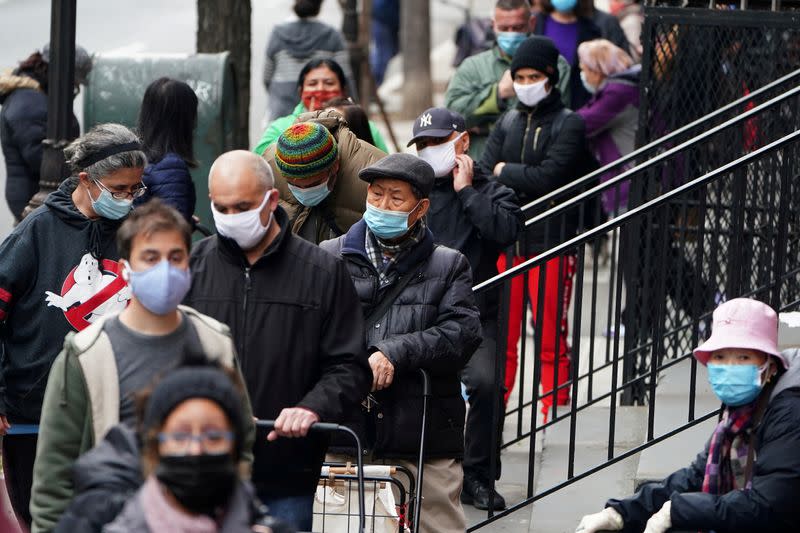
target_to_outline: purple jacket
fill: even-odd
[[[641,69],[640,65],[635,65],[624,72],[608,77],[598,91],[585,106],[576,111],[582,116],[586,125],[586,134],[593,152],[600,164],[604,166],[633,151],[635,147],[639,108],[639,92],[638,83]],[[607,190],[603,195],[602,203],[605,211],[610,214],[627,206],[629,186],[629,182],[623,182],[619,187],[618,193],[614,188]],[[622,166],[603,175],[600,180],[605,182],[625,170],[628,166]]]

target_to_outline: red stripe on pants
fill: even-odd
[[[563,256],[548,261],[545,266],[543,314],[541,349],[541,384],[542,396],[553,391],[554,384],[563,385],[568,380],[570,367],[568,337],[568,314],[575,271],[575,256]],[[521,333],[523,309],[523,277],[521,274],[512,278],[507,341],[506,366],[505,380],[506,390],[505,398],[506,404],[514,386],[518,364],[518,350],[517,346]],[[528,271],[528,290],[533,319],[535,323],[538,309],[539,275],[541,266]],[[569,401],[569,392],[568,387],[558,390],[557,399],[559,405],[566,405]],[[553,402],[553,395],[542,398],[542,412],[546,413]],[[507,270],[505,253],[499,257],[497,264],[498,271],[502,273]],[[520,264],[531,257],[514,256],[512,267]],[[559,317],[559,286],[562,292],[562,309]],[[556,358],[556,347],[559,354]]]

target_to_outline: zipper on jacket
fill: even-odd
[[[523,139],[520,156],[520,163],[524,163],[525,158],[524,156],[525,148],[527,144],[527,140],[532,118],[532,113],[528,113],[527,121],[524,134]]]
[[[539,136],[542,130],[542,128],[541,127],[537,127],[535,131],[533,146],[534,155],[537,149],[538,142]]]
[[[243,311],[246,315],[248,304],[248,297],[251,287],[250,267],[246,267],[244,271],[245,279],[245,292],[243,302]]]

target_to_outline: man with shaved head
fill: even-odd
[[[360,302],[344,264],[316,246],[292,234],[287,214],[279,205],[271,168],[262,158],[248,151],[232,151],[219,156],[209,174],[209,195],[217,234],[197,243],[191,257],[192,286],[185,302],[231,327],[255,417],[276,420],[275,430],[256,440],[253,480],[259,495],[272,514],[293,524],[299,530],[311,530],[313,497],[328,440],[318,434],[292,441],[290,437],[305,437],[314,422],[339,422],[347,411],[354,409],[370,390],[372,378],[364,344]]]

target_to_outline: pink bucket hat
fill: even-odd
[[[740,348],[757,350],[775,357],[788,369],[788,363],[779,351],[777,346],[778,328],[778,317],[775,311],[768,305],[753,299],[745,298],[737,298],[728,301],[717,307],[713,314],[712,334],[704,343],[694,350],[694,355],[701,364],[706,365],[710,357],[710,353],[717,350],[727,348]]]

